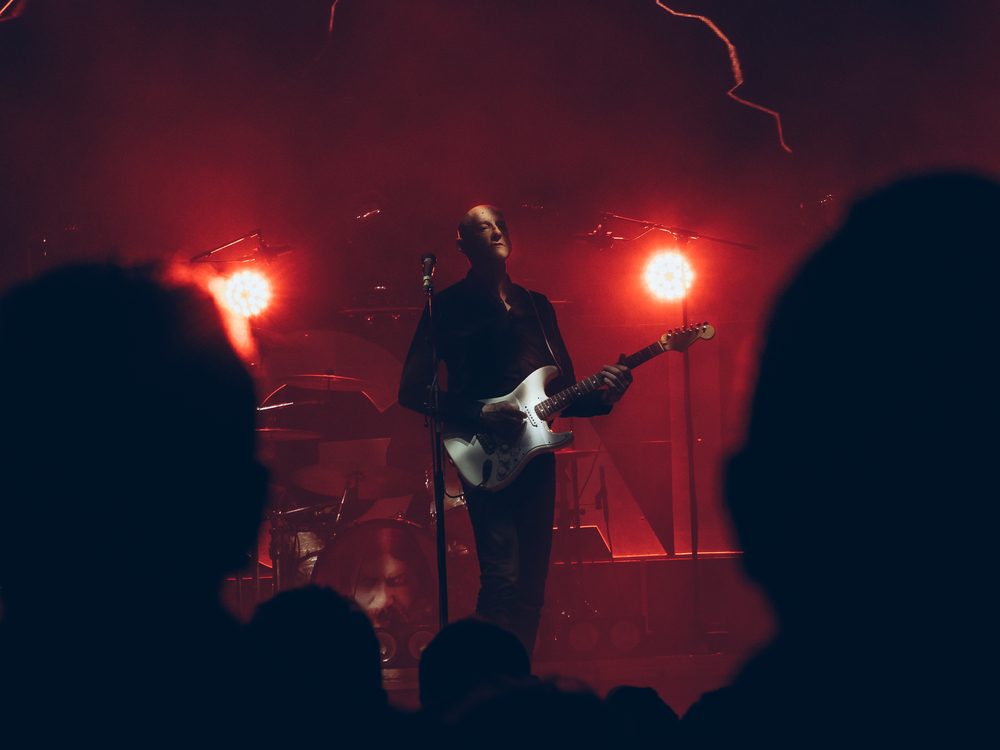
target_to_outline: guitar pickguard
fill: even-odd
[[[559,371],[554,367],[545,367],[535,371],[506,397],[486,400],[485,403],[507,402],[518,407],[525,415],[524,430],[512,446],[482,427],[466,433],[451,431],[444,435],[444,445],[461,476],[468,484],[492,490],[502,489],[514,479],[533,456],[543,452],[553,451],[572,441],[572,432],[553,433],[546,422],[536,415],[533,408],[546,398],[545,385]]]

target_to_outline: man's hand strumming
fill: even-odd
[[[524,421],[526,416],[518,407],[506,402],[485,404],[479,416],[480,423],[496,433],[500,437],[508,441],[512,441],[519,437],[524,428]]]

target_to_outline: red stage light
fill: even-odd
[[[682,299],[691,286],[694,276],[692,269],[683,256],[675,252],[664,252],[654,256],[646,266],[645,279],[649,290],[658,298],[668,300]]]
[[[229,306],[236,312],[248,317],[259,314],[267,305],[270,295],[269,285],[259,274],[248,271],[243,271],[230,278],[227,284],[226,293],[226,299]]]

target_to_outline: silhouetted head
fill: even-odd
[[[251,646],[257,653],[268,654],[267,661],[262,667],[264,684],[284,685],[289,692],[281,698],[303,706],[307,703],[324,711],[324,722],[333,714],[340,719],[353,718],[337,713],[349,708],[354,711],[383,708],[387,700],[382,685],[380,650],[371,621],[356,605],[331,589],[311,586],[282,592],[260,606],[249,625]],[[309,691],[294,690],[287,684],[288,677],[301,669],[309,672]]]
[[[460,702],[479,686],[497,681],[521,681],[530,677],[530,664],[527,652],[517,637],[508,631],[494,624],[474,618],[467,618],[450,624],[439,632],[422,653],[419,666],[419,689],[421,706],[455,705]]]
[[[9,293],[0,304],[0,350],[4,359],[0,387],[5,398],[0,465],[5,484],[0,511],[0,584],[10,615],[24,602],[40,603],[57,585],[60,599],[98,599],[107,607],[126,607],[157,596],[214,597],[224,571],[241,565],[255,535],[265,496],[266,472],[254,459],[255,400],[251,380],[231,346],[213,298],[193,286],[165,286],[146,271],[104,264],[65,268]]]
[[[456,724],[456,736],[461,737],[475,737],[476,748],[503,750],[520,747],[543,748],[561,747],[580,748],[632,747],[620,741],[624,738],[615,735],[606,708],[597,696],[589,692],[564,691],[549,683],[537,683],[514,687],[485,697],[466,707]]]
[[[679,729],[678,716],[669,705],[664,702],[653,688],[622,685],[609,691],[604,702],[615,733],[620,739],[620,745],[628,747],[674,746]]]
[[[497,207],[482,205],[470,209],[459,224],[456,246],[465,254],[474,269],[490,270],[503,268],[512,251],[511,240],[503,214]]]
[[[841,230],[807,262],[777,305],[763,354],[746,446],[729,464],[728,498],[750,573],[765,586],[785,624],[795,622],[811,627],[854,628],[895,615],[894,630],[935,628],[946,597],[959,597],[973,570],[961,570],[988,546],[983,523],[994,491],[986,445],[996,422],[996,283],[1000,250],[995,218],[1000,214],[1000,184],[970,176],[940,175],[906,180],[856,204]]]

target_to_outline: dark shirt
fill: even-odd
[[[440,394],[441,414],[446,419],[476,419],[483,405],[478,400],[503,396],[511,392],[522,380],[540,367],[556,365],[562,372],[547,385],[549,395],[576,382],[572,364],[559,330],[553,307],[544,295],[514,284],[507,297],[508,311],[495,286],[470,272],[465,279],[441,291],[433,300],[438,355],[447,365],[448,389]],[[430,317],[426,306],[404,364],[398,401],[406,408],[425,413],[433,365]],[[602,404],[602,390],[584,396],[562,413],[563,417],[606,415],[612,407]],[[550,353],[546,338],[557,359]]]

